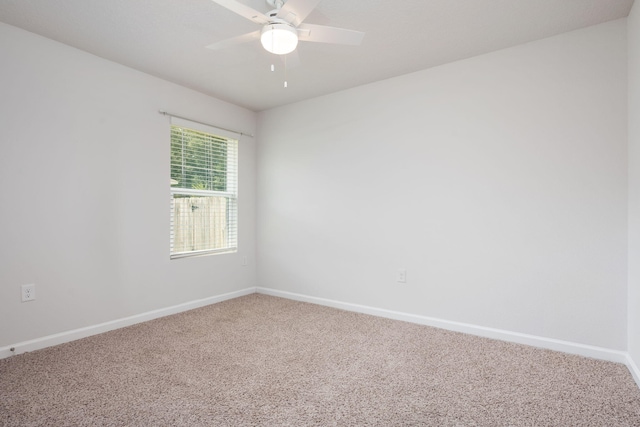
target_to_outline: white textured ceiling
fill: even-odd
[[[358,30],[366,32],[363,44],[357,47],[301,42],[298,48],[300,65],[286,69],[288,88],[284,88],[285,71],[280,58],[263,51],[259,41],[221,51],[213,51],[203,48],[208,44],[259,29],[257,25],[208,0],[0,0],[0,21],[22,28],[138,70],[145,72],[253,110],[258,111],[431,67],[627,16],[634,0],[323,0],[304,22]],[[238,0],[264,13],[270,9],[264,0]],[[276,64],[276,72],[269,71],[271,63]]]

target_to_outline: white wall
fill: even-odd
[[[626,285],[626,25],[621,20],[261,113],[258,179],[260,286],[610,348],[625,349],[627,336]],[[156,113],[162,109],[252,132],[256,124],[254,113],[0,23],[0,195],[0,347],[256,285],[254,255],[255,143],[245,136],[240,143],[240,250],[239,254],[168,261],[168,119]],[[636,363],[640,362],[640,278],[634,268],[640,257],[640,223],[633,222],[640,208],[634,189],[640,185],[638,110],[638,5],[629,17],[629,83],[630,199],[629,346]],[[20,304],[20,284],[37,284],[37,301]],[[396,269],[407,268],[408,284],[395,284]],[[241,267],[241,256],[249,256],[250,267]]]
[[[640,4],[636,1],[628,18],[628,127],[629,149],[629,283],[628,301],[629,353],[635,364],[640,368]]]
[[[259,117],[258,176],[258,286],[296,293],[619,350],[626,350],[626,281],[627,270],[626,21],[620,20],[261,113]],[[407,268],[407,285],[395,283],[397,268]]]
[[[169,261],[169,119],[157,113],[161,109],[223,126],[254,132],[256,114],[7,25],[0,24],[0,195],[0,347],[35,338],[255,286],[255,144],[251,137],[240,140],[239,253]],[[36,283],[37,301],[20,303],[20,284]],[[250,267],[240,266],[243,255],[250,259]]]

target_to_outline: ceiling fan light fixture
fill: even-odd
[[[283,55],[294,51],[298,43],[298,37],[296,29],[290,25],[285,23],[272,23],[264,26],[261,33],[261,43],[266,50],[277,55]]]

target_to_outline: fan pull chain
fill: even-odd
[[[284,55],[284,85],[283,83],[284,88],[287,88],[288,86],[287,75],[287,57],[288,56]],[[272,63],[270,67],[272,73],[273,72],[275,71],[275,65]]]
[[[284,88],[286,88],[288,87],[287,76],[287,55],[285,55],[284,60],[284,67],[285,75],[284,84]]]

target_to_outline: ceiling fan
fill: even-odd
[[[216,3],[261,26],[260,30],[245,34],[208,45],[208,49],[216,50],[260,39],[263,47],[269,52],[279,55],[287,54],[295,50],[299,41],[317,42],[350,45],[359,45],[364,37],[364,32],[339,28],[303,23],[304,19],[308,16],[321,0],[266,0],[269,6],[275,8],[266,14],[260,12],[235,0],[211,0]]]

